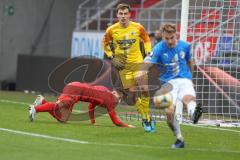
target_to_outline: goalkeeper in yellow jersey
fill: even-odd
[[[143,61],[143,53],[147,54],[151,52],[151,44],[150,39],[144,28],[141,24],[134,22],[130,21],[130,17],[131,15],[130,10],[130,6],[127,4],[119,4],[116,9],[117,13],[118,22],[108,27],[105,34],[103,41],[103,46],[106,57],[111,60],[113,65],[119,72],[120,77],[123,85],[124,93],[133,93],[128,95],[128,100],[130,96],[133,103],[142,117],[144,130],[147,132],[155,132],[155,122],[150,119],[149,112],[149,100],[150,100],[148,91],[146,89],[142,92],[140,96],[136,97],[136,93],[137,81],[136,81],[139,70],[139,66]],[[141,42],[144,44],[142,48],[139,46]]]

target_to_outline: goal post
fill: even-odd
[[[181,18],[178,13],[176,15],[166,9],[161,16],[158,17],[164,24],[165,22],[176,23],[179,30],[180,27],[180,39],[184,40],[191,44],[191,51],[195,63],[193,75],[193,81],[195,88],[197,97],[197,103],[201,103],[203,107],[203,115],[199,122],[201,124],[227,126],[240,126],[240,46],[240,0],[187,0],[177,1],[181,3],[181,7],[173,0],[168,0],[163,2],[163,6],[171,6],[170,11],[174,10],[179,11],[181,8]],[[152,116],[157,120],[165,120],[166,118],[162,110],[154,110],[154,107],[151,111]],[[130,111],[122,114],[125,119],[139,119],[139,116],[135,116],[134,112]],[[187,119],[187,115],[183,115],[183,122]],[[151,20],[154,22],[157,18]],[[151,22],[149,17],[149,24]],[[171,4],[177,4],[174,6]]]
[[[189,8],[189,0],[182,0],[181,15],[181,21],[180,34],[180,38],[181,40],[186,41],[187,39],[188,22]]]
[[[240,43],[240,0],[182,0],[181,28],[180,33],[180,38],[191,43],[191,51],[193,55],[195,63],[194,77],[193,79],[197,95],[197,101],[202,103],[204,111],[202,119],[208,123],[213,122],[217,123],[230,122],[235,124],[240,122]]]

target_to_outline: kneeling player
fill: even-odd
[[[29,106],[29,118],[31,122],[35,119],[36,113],[41,112],[48,112],[56,119],[60,122],[64,122],[68,121],[69,118],[75,104],[80,101],[87,102],[89,103],[88,109],[88,113],[92,124],[95,124],[94,109],[97,105],[106,108],[111,119],[114,124],[121,127],[129,127],[131,128],[135,126],[129,125],[128,125],[120,121],[116,115],[115,110],[115,106],[116,106],[120,98],[116,91],[111,92],[110,90],[103,86],[92,86],[88,84],[84,83],[76,82],[71,82],[65,86],[62,93],[56,102],[46,102],[46,101],[41,95],[37,97],[37,98],[33,104]]]

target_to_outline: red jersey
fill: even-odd
[[[75,103],[79,101],[94,103],[97,105],[105,106],[115,106],[117,103],[112,94],[106,87],[102,86],[92,86],[86,83],[75,82],[71,82],[65,86],[62,93],[58,99],[61,99],[67,96],[67,97],[71,97],[74,102]]]
[[[114,109],[117,103],[117,102],[114,97],[114,96],[109,89],[103,86],[93,86],[86,83],[75,82],[71,82],[65,86],[62,93],[58,99],[58,100],[63,101],[67,101],[68,104],[72,111],[72,109],[73,105],[79,101],[89,102],[89,112],[88,112],[92,123],[95,123],[94,114],[94,108],[98,105],[106,108],[110,117],[114,124],[118,125],[119,126],[123,126],[127,127],[128,125],[120,121],[117,117]]]

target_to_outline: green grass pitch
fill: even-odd
[[[97,125],[93,126],[87,121],[83,121],[71,122],[64,124],[59,123],[46,113],[41,113],[37,115],[36,119],[32,124],[28,120],[28,113],[26,104],[30,103],[35,99],[35,95],[16,92],[1,92],[0,93],[0,160],[11,160],[15,159],[34,160],[80,160],[132,160],[200,160],[237,160],[240,156],[240,128],[228,128],[225,130],[220,130],[216,127],[198,127],[182,125],[181,128],[185,139],[186,147],[183,149],[171,149],[170,146],[175,140],[171,132],[168,128],[165,122],[157,122],[157,133],[145,133],[139,121],[128,121],[127,123],[138,126],[134,129],[115,127],[107,116],[101,116],[96,119]],[[47,97],[46,100],[53,100],[57,97]],[[87,143],[80,143],[83,141]]]

